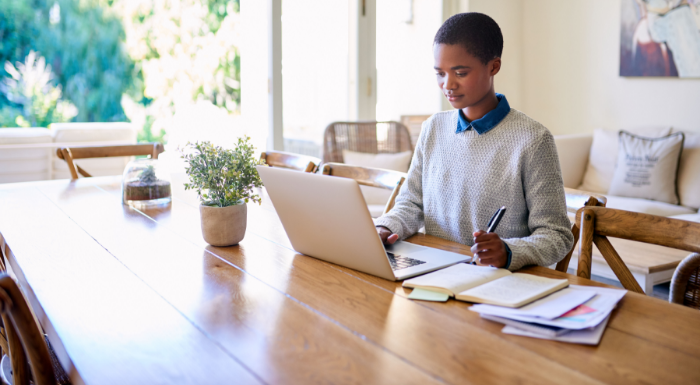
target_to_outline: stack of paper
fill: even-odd
[[[570,285],[569,287],[517,309],[490,305],[473,305],[470,310],[480,313],[483,318],[505,324],[504,333],[575,343],[597,345],[601,338],[611,312],[626,293],[625,289],[621,290],[587,286]]]

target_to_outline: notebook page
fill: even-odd
[[[558,280],[526,274],[514,274],[459,293],[456,298],[469,301],[486,303],[503,306],[516,307],[523,305],[568,285],[568,280]]]
[[[460,263],[431,273],[404,281],[403,286],[408,287],[442,288],[448,290],[453,295],[488,282],[511,274],[508,270]]]

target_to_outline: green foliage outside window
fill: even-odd
[[[105,122],[130,120],[139,127],[138,141],[165,141],[165,133],[176,111],[198,101],[207,101],[231,114],[240,113],[240,57],[238,53],[239,0],[0,0],[0,79],[12,79],[11,75],[2,69],[7,61],[16,67],[18,63],[24,63],[31,50],[47,60],[45,69],[51,68],[52,72],[48,83],[42,86],[46,96],[30,95],[12,99],[7,92],[0,92],[0,127],[27,125],[45,126],[52,122],[63,121],[72,114],[49,113],[31,115],[26,103],[17,102],[34,97],[53,111],[66,110],[60,105],[76,107],[69,112],[77,112],[71,120],[78,122]],[[56,99],[56,90],[60,91],[60,97]]]
[[[77,115],[72,120],[82,122],[97,122],[124,121],[126,117],[120,103],[123,93],[135,95],[142,93],[137,87],[139,75],[123,46],[125,34],[121,23],[117,17],[104,9],[103,4],[97,0],[0,0],[0,64],[24,62],[30,51],[35,51],[47,61],[53,71],[52,87],[60,86],[62,97],[77,107]],[[3,93],[0,97],[0,107],[3,111],[3,117],[21,115],[26,121],[41,120],[27,114],[26,110]],[[0,123],[3,127],[16,125],[15,118],[8,122],[4,118]],[[8,72],[0,70],[3,78],[8,77]]]
[[[158,131],[163,128],[162,123],[172,117],[179,108],[200,100],[205,100],[231,113],[238,113],[240,102],[240,59],[238,49],[239,1],[213,0],[181,0],[171,3],[153,0],[116,0],[111,9],[120,16],[127,32],[126,45],[130,57],[135,60],[143,76],[143,95],[153,102],[145,106],[147,114],[154,117],[152,131]]]
[[[66,122],[78,114],[74,105],[61,99],[61,88],[52,84],[53,75],[51,71],[51,67],[46,65],[44,58],[38,56],[36,52],[32,51],[27,56],[25,63],[17,63],[16,67],[6,62],[4,70],[10,75],[0,83],[0,89],[9,102],[13,103],[17,107],[13,108],[6,106],[0,111],[0,119],[8,123],[21,127],[45,127],[54,122]]]

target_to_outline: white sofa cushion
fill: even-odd
[[[619,131],[611,131],[600,129],[595,129],[593,136],[593,141],[590,150],[589,161],[583,179],[583,183],[577,189],[581,190],[606,194],[608,192],[615,170],[615,165],[617,160],[618,146],[618,135]],[[671,133],[671,127],[663,127],[661,128],[640,128],[626,130],[632,133],[638,135],[652,138],[665,136]]]
[[[686,214],[670,216],[672,217],[670,218],[683,220],[700,223],[700,213],[697,213],[693,214]]]
[[[49,147],[44,148],[34,148],[0,149],[0,183],[10,183],[50,179],[50,166],[52,149]],[[0,128],[0,145],[49,144],[53,141],[48,129],[42,128]]]
[[[674,204],[679,204],[677,189],[678,166],[684,139],[684,133],[676,133],[660,138],[647,138],[631,134],[625,131],[620,131],[617,163],[608,193],[612,195],[647,199]]]
[[[593,138],[593,134],[576,134],[572,135],[558,135],[554,137],[561,169],[564,186],[575,189],[582,184],[584,174],[587,168],[589,155]]]
[[[607,201],[606,207],[655,215],[664,216],[671,216],[689,214],[697,214],[697,210],[682,206],[661,202],[638,198],[632,198],[606,195]]]
[[[411,151],[392,154],[372,154],[343,150],[343,159],[346,164],[364,167],[369,167],[385,169],[402,172],[407,172],[412,155]],[[392,191],[385,189],[366,186],[360,186],[363,195],[373,217],[379,217],[383,212],[386,204],[391,197]]]
[[[412,155],[411,151],[396,153],[390,153],[374,154],[343,150],[343,155],[344,163],[364,167],[369,167],[385,169],[407,173],[409,167]]]
[[[112,144],[135,144],[137,133],[133,125],[127,122],[116,122],[114,123],[55,123],[51,125],[51,132],[55,143],[98,142],[108,142]],[[117,175],[121,174],[131,157],[115,157],[111,158],[89,159],[78,160],[75,162],[93,176]],[[66,179],[71,177],[66,162],[57,158],[54,152],[53,157],[53,179]]]
[[[135,143],[137,134],[136,130],[132,123],[126,122],[114,122],[106,123],[90,122],[88,123],[54,123],[50,125],[50,129],[54,142],[109,142],[113,141],[118,142]]]
[[[686,131],[686,136],[678,172],[678,191],[680,199],[680,204],[689,207],[700,208],[700,133],[690,133]]]

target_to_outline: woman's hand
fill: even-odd
[[[484,231],[480,230],[473,233],[475,243],[471,248],[471,250],[474,254],[473,260],[479,265],[490,266],[501,268],[506,266],[507,261],[507,251],[504,243],[496,233],[487,233]]]
[[[382,226],[376,226],[377,231],[382,241],[385,245],[391,245],[395,243],[399,238],[398,234],[395,234],[391,232],[392,231],[387,228]]]

